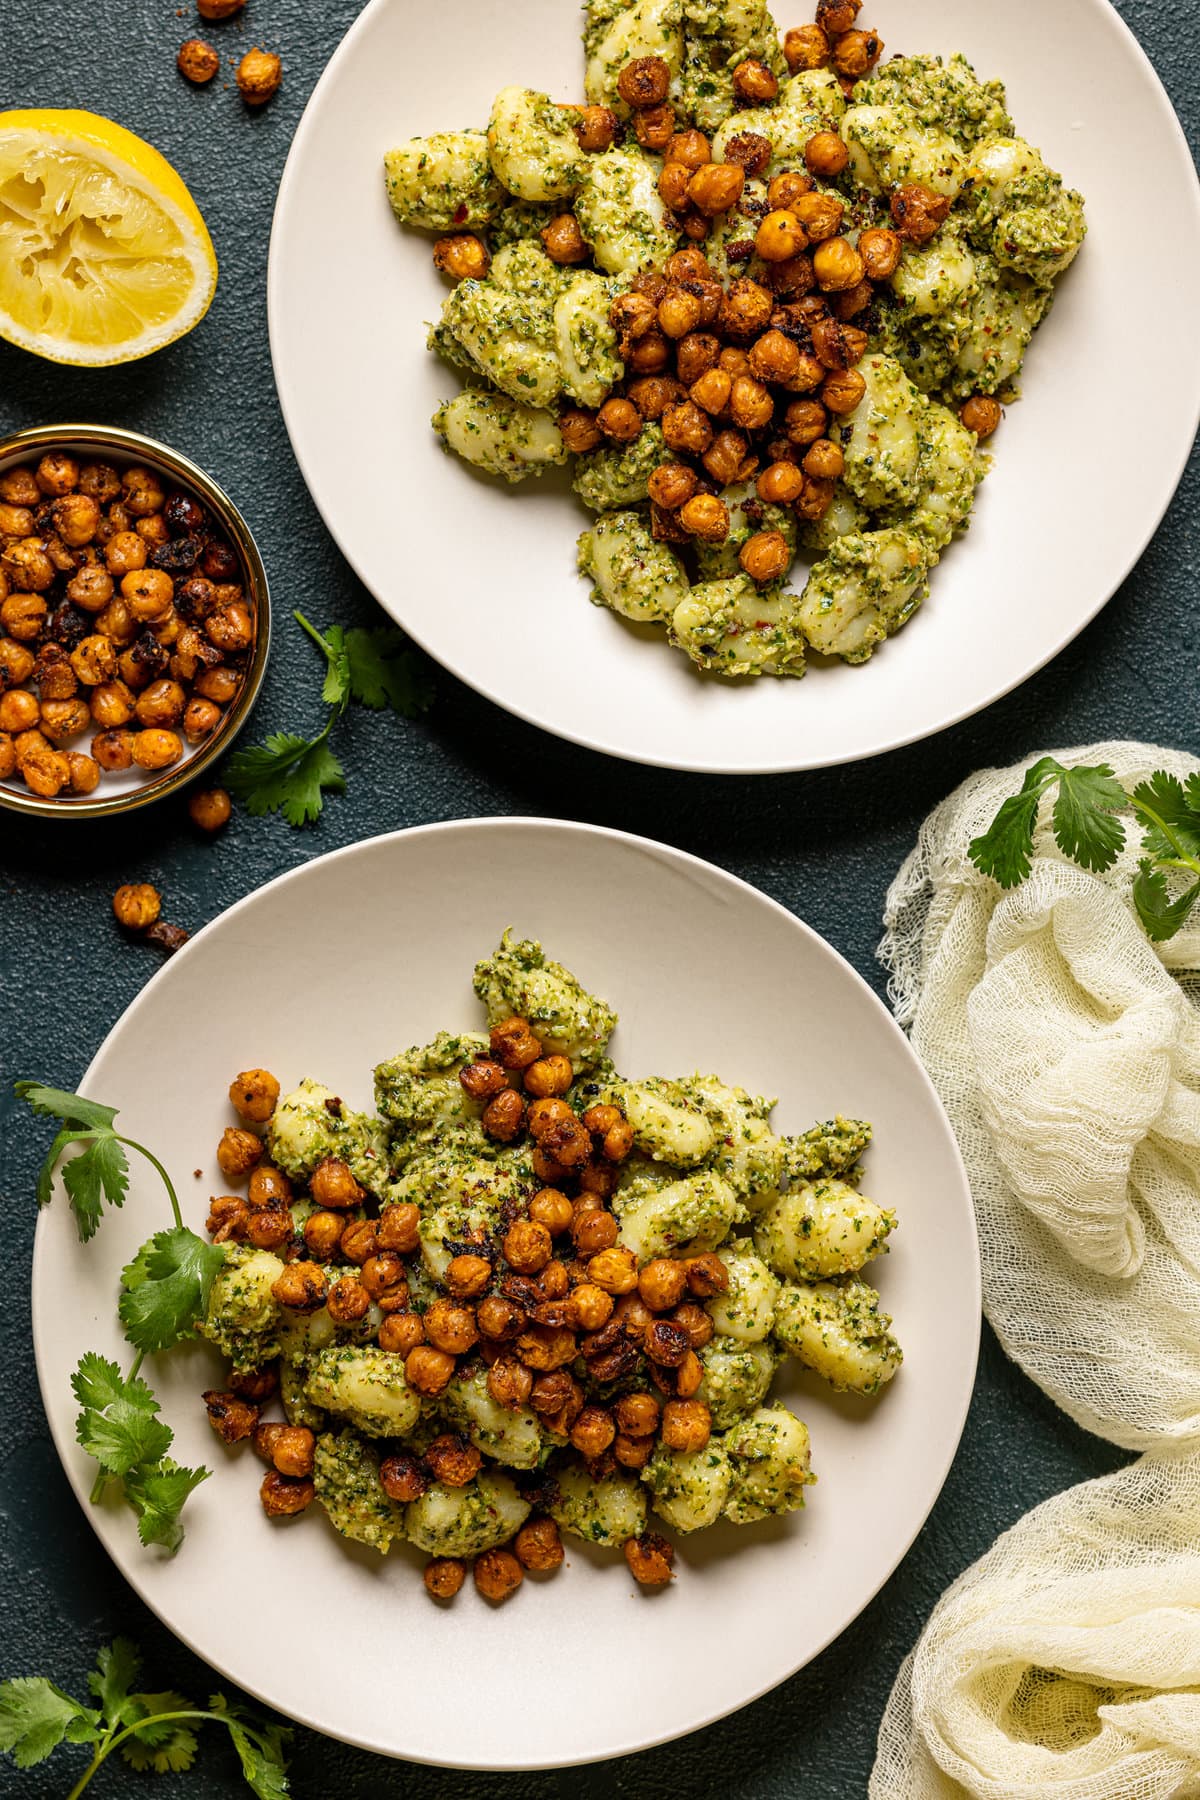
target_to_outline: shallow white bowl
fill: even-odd
[[[1087,198],[1090,236],[1027,360],[1023,399],[995,437],[996,467],[980,494],[970,534],[946,554],[921,614],[864,668],[815,663],[804,681],[729,683],[701,675],[655,631],[592,607],[574,566],[575,540],[587,517],[562,475],[510,489],[443,455],[427,423],[437,403],[457,390],[457,376],[424,349],[426,322],[437,318],[446,287],[431,266],[429,237],[398,228],[384,196],[380,157],[391,144],[414,133],[486,122],[493,93],[516,80],[577,101],[583,72],[578,10],[557,0],[522,0],[519,30],[502,0],[372,0],[334,55],[299,126],[280,189],[271,249],[268,308],[276,380],[296,455],[320,511],[346,557],[386,610],[451,671],[509,711],[565,738],[639,762],[711,772],[763,772],[837,765],[925,737],[982,708],[1027,678],[1071,640],[1111,596],[1143,550],[1174,492],[1195,434],[1200,403],[1200,339],[1193,317],[1200,279],[1200,193],[1184,137],[1151,66],[1108,0],[957,0],[872,0],[867,13],[891,52],[964,50],[982,74],[1004,78],[1017,126]],[[1169,247],[1169,271],[1148,290],[1140,283],[1135,256],[1146,243]],[[1147,378],[1130,383],[1133,340],[1148,346]],[[781,28],[811,18],[811,7],[778,5]]]
[[[278,879],[213,922],[153,978],[108,1037],[82,1082],[87,1093],[121,1109],[120,1129],[156,1150],[173,1173],[189,1224],[202,1231],[208,1195],[223,1190],[214,1148],[231,1115],[224,1094],[237,1069],[265,1065],[288,1087],[312,1073],[357,1106],[371,1104],[373,1064],[401,1047],[480,1022],[470,973],[507,925],[534,935],[620,1010],[614,1056],[628,1073],[718,1071],[758,1092],[779,1095],[776,1128],[794,1130],[843,1110],[875,1122],[866,1189],[900,1216],[892,1254],[873,1269],[906,1351],[905,1366],[877,1403],[841,1398],[791,1364],[775,1385],[810,1424],[818,1481],[802,1514],[739,1530],[725,1526],[680,1542],[678,1580],[663,1594],[637,1591],[620,1556],[569,1543],[568,1564],[549,1590],[536,1580],[496,1611],[469,1587],[444,1611],[425,1597],[416,1554],[399,1548],[385,1560],[344,1542],[319,1515],[272,1525],[257,1503],[262,1467],[247,1446],[228,1453],[208,1429],[198,1393],[221,1378],[217,1358],[203,1344],[174,1350],[148,1369],[183,1461],[216,1469],[187,1505],[187,1539],[175,1560],[139,1547],[132,1515],[116,1501],[86,1514],[126,1579],[178,1635],[230,1679],[313,1728],[386,1754],[467,1767],[530,1768],[610,1757],[684,1734],[744,1704],[802,1666],[848,1625],[898,1564],[937,1498],[959,1440],[975,1375],[980,1307],[978,1253],[967,1183],[946,1117],[906,1039],[868,987],[827,944],[777,904],[714,867],[644,839],[552,821],[485,820],[423,828],[348,847]],[[75,1442],[70,1375],[85,1349],[128,1361],[115,1314],[119,1270],[148,1235],[168,1222],[165,1197],[153,1173],[134,1155],[130,1197],[83,1246],[61,1192],[38,1224],[33,1273],[34,1339],[43,1398],[60,1457],[84,1506],[95,1469]]]

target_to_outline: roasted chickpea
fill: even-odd
[[[663,1444],[671,1450],[687,1453],[703,1449],[711,1434],[712,1423],[710,1410],[705,1403],[692,1399],[668,1400],[663,1409],[661,1432]]]
[[[34,513],[29,507],[6,504],[0,504],[0,538],[24,539],[33,536],[35,530]]]
[[[610,397],[601,407],[596,416],[596,422],[604,436],[614,442],[627,443],[634,441],[641,432],[643,420],[633,403],[624,397]]]
[[[620,126],[616,115],[608,106],[588,105],[580,108],[573,127],[581,148],[588,153],[601,153],[612,146]]]
[[[54,530],[64,545],[72,549],[78,549],[92,542],[100,525],[101,511],[95,500],[81,493],[69,493],[57,498],[51,506],[51,518]]]
[[[112,730],[126,724],[133,718],[136,704],[135,696],[123,680],[102,681],[91,689],[90,708],[91,717],[102,730]]]
[[[473,1299],[484,1293],[492,1278],[492,1265],[487,1258],[467,1253],[454,1256],[446,1268],[444,1283],[450,1295],[456,1299],[465,1300]]]
[[[856,247],[863,261],[866,274],[872,281],[882,281],[894,273],[899,263],[902,249],[902,242],[897,232],[885,228],[873,227],[861,233]]]
[[[123,928],[135,931],[144,931],[157,920],[161,911],[161,897],[155,887],[149,883],[124,884],[114,892],[112,905],[115,917]],[[257,1158],[251,1158],[238,1173],[247,1172]],[[254,1137],[253,1141],[261,1153],[260,1141]]]
[[[818,0],[816,15],[818,24],[830,38],[838,37],[853,28],[863,0]]]
[[[674,1373],[676,1396],[682,1400],[694,1396],[703,1382],[704,1368],[693,1350],[689,1349]]]
[[[612,1246],[593,1256],[588,1260],[588,1277],[590,1282],[612,1295],[625,1295],[633,1292],[637,1285],[638,1274],[636,1258],[631,1250]]]
[[[200,699],[192,699],[187,704],[183,714],[182,724],[185,737],[193,745],[200,743],[210,736],[221,722],[221,711],[213,702]]]
[[[750,375],[736,377],[731,385],[730,410],[734,422],[745,431],[753,431],[761,429],[770,423],[774,413],[774,400],[768,389]]]
[[[575,1171],[579,1183],[581,1198],[586,1197],[593,1199],[610,1196],[615,1190],[617,1183],[617,1173],[615,1168],[603,1162],[590,1159]]]
[[[815,192],[797,196],[793,202],[793,209],[805,231],[810,242],[815,244],[834,237],[840,231],[845,211],[844,203],[834,195]]]
[[[503,1240],[504,1255],[511,1268],[522,1274],[537,1274],[549,1262],[552,1250],[550,1233],[546,1227],[531,1219],[523,1220],[518,1219],[509,1228]]]
[[[690,398],[666,409],[662,419],[662,432],[668,447],[679,453],[701,455],[711,442],[712,428],[708,418]]]
[[[132,767],[133,733],[127,729],[103,730],[93,738],[91,745],[92,755],[103,770],[119,772]]]
[[[490,1602],[498,1604],[508,1599],[522,1584],[523,1570],[516,1556],[506,1549],[490,1549],[475,1557],[473,1572],[475,1585],[481,1596]]]
[[[855,368],[830,373],[821,387],[821,399],[828,410],[840,416],[853,412],[861,402],[866,392],[865,378]]]
[[[487,247],[479,237],[472,233],[462,233],[439,238],[434,244],[433,259],[435,268],[456,281],[467,279],[483,279],[487,275],[490,264],[490,257]]]
[[[235,1195],[212,1196],[205,1227],[217,1243],[244,1237],[249,1210],[244,1199]]]
[[[97,613],[107,606],[113,596],[114,586],[111,575],[98,564],[85,563],[72,577],[66,588],[66,595],[71,604],[87,613]]]
[[[203,85],[212,80],[220,70],[220,56],[217,50],[203,40],[193,37],[182,43],[177,56],[177,67],[184,78],[195,85]]]
[[[863,260],[857,251],[845,238],[835,237],[819,243],[813,253],[813,264],[818,286],[825,292],[842,292],[855,287],[863,281],[865,273]]]
[[[9,505],[30,508],[37,506],[42,498],[42,494],[32,471],[23,465],[6,470],[0,476],[0,500]]]
[[[37,726],[41,710],[37,699],[32,692],[22,689],[13,689],[0,696],[0,730],[9,733],[19,733],[33,729]]]
[[[473,1479],[482,1465],[482,1454],[463,1437],[453,1433],[444,1433],[435,1438],[425,1451],[425,1459],[437,1481],[448,1487],[464,1487]]]
[[[428,1397],[435,1397],[442,1392],[448,1384],[456,1366],[454,1356],[445,1350],[432,1345],[418,1344],[408,1355],[405,1365],[405,1376],[410,1386]],[[424,1322],[428,1331],[428,1313]]]
[[[34,670],[34,677],[38,684],[40,697],[43,702],[50,700],[59,701],[74,698],[78,689],[78,680],[70,666],[66,651],[57,643],[43,644],[38,654]]]
[[[512,1016],[491,1028],[489,1039],[492,1056],[506,1069],[524,1069],[542,1055],[542,1045],[533,1033],[528,1021],[517,1016]]]
[[[980,439],[990,437],[1000,424],[1003,415],[1001,405],[993,398],[975,394],[967,400],[961,409],[960,416],[963,425]]]
[[[633,1436],[648,1436],[657,1432],[661,1407],[655,1396],[649,1392],[641,1391],[622,1396],[615,1404],[615,1416],[619,1430]]]
[[[340,1278],[329,1288],[326,1300],[326,1305],[330,1318],[340,1324],[354,1324],[364,1317],[370,1307],[370,1297],[361,1282],[354,1276],[347,1275]]]
[[[634,58],[624,66],[618,78],[617,87],[621,99],[632,109],[637,110],[658,105],[666,100],[670,82],[670,68],[662,58],[652,56]]]
[[[257,107],[269,101],[282,83],[282,65],[280,56],[255,46],[244,54],[236,69],[236,83],[244,101],[248,106]]]
[[[244,1236],[255,1248],[277,1250],[290,1241],[293,1230],[290,1212],[285,1209],[261,1209],[249,1213],[244,1225]]]
[[[878,61],[883,49],[883,42],[875,32],[852,30],[841,34],[832,45],[832,65],[839,75],[855,82],[863,77]]]
[[[619,1430],[612,1448],[612,1454],[618,1465],[633,1470],[639,1470],[646,1466],[653,1454],[655,1443],[654,1437],[642,1436],[633,1436]]]
[[[638,1537],[631,1537],[624,1542],[623,1550],[628,1567],[639,1585],[647,1587],[665,1587],[673,1578],[674,1548],[666,1538],[659,1533],[647,1530]]]
[[[315,1488],[312,1479],[294,1479],[281,1474],[273,1469],[265,1476],[260,1488],[260,1499],[265,1513],[270,1517],[292,1516],[305,1510],[315,1497]]]
[[[424,1341],[424,1327],[419,1316],[413,1312],[400,1311],[385,1316],[378,1330],[377,1341],[380,1348],[405,1358]]]
[[[635,112],[633,121],[634,133],[638,143],[645,149],[654,152],[664,151],[674,135],[676,122],[674,110],[668,103],[664,102],[654,106],[641,109]]]
[[[655,324],[657,316],[657,302],[641,292],[630,291],[616,297],[609,310],[609,322],[623,341],[633,341],[647,334]]]
[[[469,1307],[447,1297],[439,1297],[428,1308],[422,1318],[427,1338],[435,1348],[452,1355],[463,1354],[477,1342],[479,1336],[474,1311]]]
[[[403,1255],[412,1253],[418,1247],[420,1217],[417,1207],[409,1203],[392,1203],[382,1208],[378,1224],[378,1242],[380,1247],[398,1252]]]
[[[135,735],[133,747],[133,758],[136,765],[144,770],[153,771],[169,767],[183,756],[183,742],[175,731],[148,727]]]
[[[164,678],[151,683],[138,695],[134,710],[139,723],[145,726],[171,727],[181,722],[186,701],[185,691],[179,683]]]
[[[44,628],[48,610],[46,602],[40,594],[28,592],[13,592],[0,605],[0,625],[10,638],[22,642],[32,642],[40,636]]]
[[[733,485],[741,480],[745,474],[755,466],[757,458],[748,457],[748,443],[744,435],[738,431],[726,429],[717,433],[702,459],[706,472],[722,487]]]
[[[217,1150],[217,1162],[227,1180],[237,1180],[248,1176],[261,1159],[264,1147],[260,1138],[252,1132],[236,1127],[227,1127],[222,1134]],[[154,899],[141,905],[138,914],[140,922],[136,928],[143,929],[157,918],[161,903],[155,889],[149,889]],[[152,911],[152,917],[145,917],[146,911]],[[144,888],[149,884],[140,884]]]
[[[713,1251],[687,1258],[685,1265],[688,1291],[696,1297],[703,1299],[728,1291],[729,1286],[729,1275],[726,1266]]]
[[[35,668],[35,657],[25,644],[4,636],[0,641],[0,683],[15,687],[30,678]]]
[[[739,166],[747,176],[759,176],[770,162],[773,151],[771,140],[760,133],[745,131],[734,134],[725,143],[724,155],[727,163]]]
[[[614,1302],[610,1294],[593,1283],[585,1281],[573,1288],[567,1299],[567,1322],[574,1331],[592,1332],[600,1330],[612,1314]]]
[[[586,1405],[579,1414],[570,1433],[570,1443],[582,1455],[588,1458],[598,1457],[611,1446],[616,1434],[616,1427],[611,1413],[597,1405]]]
[[[584,1260],[612,1247],[617,1241],[619,1230],[618,1222],[612,1214],[599,1207],[577,1212],[572,1228],[572,1235],[578,1257]]]
[[[0,779],[7,779],[16,771],[17,763],[16,751],[13,739],[10,733],[0,729]]]
[[[695,171],[689,184],[688,195],[691,202],[704,217],[711,219],[729,211],[741,197],[745,181],[745,171],[740,165],[729,163],[708,163]]]
[[[778,530],[754,533],[742,547],[739,553],[739,561],[742,568],[758,585],[765,585],[780,579],[785,575],[792,561],[792,552],[785,537]]]
[[[637,1282],[638,1292],[645,1306],[652,1312],[668,1311],[682,1301],[686,1288],[686,1268],[681,1261],[661,1257],[652,1260],[640,1270]],[[636,1431],[637,1427],[622,1421],[622,1429]]]
[[[597,424],[595,415],[581,408],[570,408],[559,415],[558,422],[560,432],[567,449],[575,454],[584,454],[598,447],[603,441],[603,436]]]
[[[948,217],[951,205],[949,197],[936,193],[918,182],[903,185],[892,194],[890,201],[890,211],[894,227],[901,239],[918,244],[926,243],[934,236]]]
[[[708,416],[716,417],[727,410],[732,389],[732,379],[724,369],[710,368],[698,377],[689,390],[689,399]]]
[[[298,1260],[287,1264],[272,1285],[271,1291],[274,1298],[280,1305],[299,1312],[312,1312],[324,1305],[326,1289],[326,1273],[314,1262]],[[306,1471],[295,1470],[284,1472],[301,1473]]]
[[[448,1601],[454,1598],[462,1588],[466,1575],[466,1565],[461,1559],[443,1557],[430,1559],[423,1572],[423,1582],[429,1594],[436,1599]]]
[[[785,415],[785,433],[789,442],[799,447],[805,448],[826,434],[828,416],[824,406],[818,401],[802,399],[789,403]]]
[[[729,515],[726,505],[714,495],[697,495],[682,508],[679,516],[684,527],[690,534],[707,542],[723,542],[729,532]]]
[[[757,337],[768,327],[774,304],[773,298],[769,291],[748,277],[740,277],[731,282],[722,305],[722,324],[727,335],[740,340],[749,340]]]
[[[238,603],[216,608],[204,622],[205,633],[216,648],[228,655],[250,648],[254,638],[254,627],[252,614],[246,605]]]
[[[91,716],[87,702],[78,698],[60,700],[43,700],[40,710],[40,728],[51,742],[60,746],[86,729],[90,722]]]
[[[841,448],[828,439],[819,439],[808,450],[803,460],[803,469],[809,475],[820,480],[833,481],[838,479],[844,471],[845,459]]]
[[[35,481],[41,494],[51,498],[68,494],[78,485],[80,471],[78,462],[66,452],[50,451],[45,454],[38,464],[35,473]]]
[[[813,175],[826,180],[834,179],[845,170],[849,162],[849,151],[839,134],[833,131],[822,131],[809,138],[805,147],[805,164]]]
[[[661,465],[653,471],[648,481],[649,493],[655,504],[669,511],[677,510],[694,494],[697,484],[697,475],[687,464],[675,462]]]
[[[339,1244],[340,1254],[343,1259],[361,1267],[378,1249],[377,1235],[378,1231],[377,1221],[365,1218],[344,1221]]]
[[[144,538],[131,529],[116,532],[105,545],[105,559],[106,571],[112,576],[123,580],[127,575],[146,569],[149,556],[149,548]]]
[[[788,209],[770,211],[758,226],[754,241],[757,254],[769,263],[782,263],[796,256],[807,247],[809,239],[796,214]]]
[[[222,1390],[207,1390],[201,1396],[206,1408],[209,1423],[224,1443],[232,1443],[240,1441],[250,1436],[258,1423],[258,1408],[230,1391]]]
[[[699,297],[685,288],[672,286],[667,291],[658,306],[658,318],[661,328],[669,338],[677,340],[696,330],[701,321],[703,309]]]
[[[315,1167],[310,1180],[310,1190],[313,1200],[323,1208],[344,1209],[356,1206],[363,1200],[363,1190],[346,1163],[337,1157],[326,1157]]]
[[[399,1290],[407,1291],[406,1265],[396,1252],[377,1250],[361,1264],[360,1279],[369,1296],[377,1301],[386,1296],[396,1296]]]
[[[772,329],[756,341],[749,352],[749,364],[751,375],[762,383],[775,383],[786,385],[795,377],[800,368],[801,353],[795,342],[781,331]]]
[[[481,1120],[481,1126],[486,1135],[496,1141],[506,1143],[514,1141],[520,1133],[524,1125],[525,1104],[521,1096],[514,1090],[506,1088],[491,1099],[485,1108]]]
[[[827,65],[831,52],[830,40],[820,25],[812,24],[788,30],[783,37],[783,51],[790,72],[794,74],[803,70],[819,69]]]
[[[766,64],[755,58],[747,58],[735,66],[732,73],[732,81],[737,98],[749,104],[768,103],[775,100],[779,91],[778,79]]]
[[[70,781],[70,766],[66,755],[47,746],[32,746],[17,758],[17,766],[23,780],[30,791],[42,798],[55,798]]]
[[[667,368],[671,358],[671,342],[656,325],[643,335],[636,339],[625,354],[626,366],[637,375],[657,375]]]
[[[513,1550],[518,1560],[526,1571],[545,1573],[558,1568],[564,1560],[564,1552],[558,1528],[552,1518],[531,1516],[519,1530],[513,1542]]]
[[[319,1211],[310,1214],[304,1221],[302,1231],[305,1244],[311,1255],[321,1261],[328,1261],[337,1253],[345,1223],[340,1214],[328,1211]]]
[[[385,1457],[380,1465],[380,1483],[388,1497],[399,1504],[406,1504],[421,1498],[431,1484],[430,1474],[420,1459],[412,1454],[402,1452]]]
[[[645,376],[629,384],[626,395],[637,407],[643,418],[649,420],[658,420],[669,405],[681,396],[680,384],[672,377]]]
[[[230,797],[225,789],[216,788],[194,791],[188,801],[188,813],[192,821],[199,829],[212,834],[223,828],[229,821],[232,809]],[[188,711],[199,702],[192,701]]]
[[[541,230],[540,237],[547,256],[557,265],[573,265],[587,260],[589,248],[583,237],[577,221],[572,213],[564,212],[553,219]]]

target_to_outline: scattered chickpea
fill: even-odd
[[[547,1573],[561,1566],[564,1559],[564,1552],[558,1528],[554,1520],[546,1517],[530,1517],[520,1529],[513,1542],[514,1553],[524,1569],[531,1572]]]
[[[209,1423],[223,1442],[231,1444],[250,1436],[258,1422],[258,1408],[229,1391],[207,1390],[201,1396],[206,1408]]]
[[[257,107],[269,101],[282,83],[282,64],[279,56],[256,47],[244,53],[236,69],[236,83],[246,105]]]
[[[1003,409],[995,399],[975,394],[965,402],[959,414],[963,425],[980,439],[990,437],[1001,423]]]
[[[260,1488],[260,1496],[263,1509],[269,1517],[292,1516],[306,1509],[315,1497],[315,1487],[312,1479],[293,1479],[271,1469],[265,1477]]]
[[[487,274],[490,264],[490,255],[483,241],[476,234],[464,233],[440,238],[434,243],[433,256],[434,266],[441,273],[448,275],[457,281],[467,279],[483,279]]]
[[[276,1471],[283,1476],[294,1478],[304,1478],[311,1477],[313,1470],[315,1439],[313,1432],[305,1427],[288,1425],[283,1427],[273,1439],[272,1458]]]
[[[430,1559],[423,1572],[424,1585],[431,1596],[440,1600],[452,1600],[463,1587],[466,1575],[466,1564],[459,1559],[443,1557]]]
[[[217,1148],[217,1162],[227,1180],[238,1180],[248,1175],[262,1157],[264,1148],[261,1139],[252,1132],[236,1127],[227,1127],[223,1133]]]
[[[193,37],[187,40],[181,45],[177,58],[178,71],[190,82],[196,85],[203,85],[212,80],[220,70],[220,57],[216,49],[201,39]]]
[[[523,1579],[523,1569],[514,1553],[504,1549],[491,1549],[476,1557],[473,1571],[476,1588],[484,1598],[494,1603],[502,1602],[518,1589]]]
[[[623,1549],[627,1565],[639,1585],[649,1587],[665,1587],[673,1578],[674,1548],[664,1536],[652,1531],[645,1531],[638,1537],[626,1539]]]
[[[182,740],[176,732],[167,729],[147,728],[135,734],[133,749],[133,760],[138,767],[151,771],[169,767],[179,760],[183,753]]]
[[[150,883],[137,883],[120,886],[113,896],[113,911],[118,922],[123,928],[133,931],[144,931],[158,919],[161,911],[161,897],[157,889]]]
[[[542,243],[547,255],[555,264],[570,265],[585,261],[590,253],[575,216],[568,212],[556,216],[540,233]]]

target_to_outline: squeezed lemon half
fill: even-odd
[[[182,178],[154,148],[111,120],[79,110],[29,110],[0,113],[0,337],[52,361],[93,366],[134,361],[191,331],[209,307],[217,281],[217,261],[205,223]]]

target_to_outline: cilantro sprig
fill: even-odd
[[[284,731],[270,735],[264,744],[235,752],[226,768],[226,783],[254,817],[279,811],[294,828],[312,823],[321,815],[325,794],[345,792],[345,769],[328,744],[332,732],[352,701],[374,711],[389,707],[406,718],[416,718],[432,704],[433,690],[427,665],[393,626],[368,629],[331,626],[322,634],[297,610],[293,616],[327,659],[321,698],[330,710],[323,729],[312,739]]]
[[[1187,922],[1200,898],[1200,774],[1192,773],[1185,782],[1161,769],[1128,792],[1107,764],[1067,767],[1052,757],[1042,757],[1026,773],[1021,789],[1003,802],[986,833],[970,842],[967,853],[979,869],[1006,888],[1020,884],[1031,872],[1034,836],[1042,800],[1056,787],[1051,816],[1054,838],[1065,855],[1087,870],[1100,873],[1112,867],[1126,841],[1126,827],[1120,815],[1128,811],[1142,831],[1142,851],[1131,892],[1134,907],[1149,938],[1158,943],[1172,938]],[[1180,873],[1191,877],[1181,889],[1169,881]]]
[[[178,1693],[134,1691],[141,1674],[141,1657],[128,1639],[119,1638],[99,1651],[95,1667],[87,1679],[94,1706],[78,1701],[45,1677],[20,1677],[0,1683],[0,1751],[12,1753],[17,1769],[27,1769],[47,1759],[62,1743],[90,1746],[92,1758],[67,1798],[77,1800],[115,1749],[135,1771],[183,1772],[191,1767],[198,1749],[197,1728],[211,1722],[228,1730],[248,1786],[260,1800],[284,1800],[289,1791],[285,1750],[292,1732],[214,1693],[204,1709]]]
[[[77,1440],[99,1466],[91,1497],[97,1503],[115,1479],[137,1519],[140,1541],[175,1551],[184,1538],[179,1516],[189,1495],[211,1471],[182,1467],[168,1455],[174,1435],[160,1416],[157,1398],[139,1373],[145,1356],[166,1350],[191,1335],[206,1309],[211,1286],[224,1261],[224,1251],[184,1226],[177,1194],[166,1168],[147,1147],[116,1131],[117,1109],[41,1083],[22,1080],[14,1090],[38,1116],[57,1118],[60,1126],[40,1170],[36,1190],[39,1206],[51,1202],[55,1172],[66,1150],[77,1149],[62,1165],[62,1176],[81,1240],[88,1241],[100,1225],[104,1206],[121,1207],[128,1192],[128,1148],[150,1161],[165,1186],[175,1223],[147,1241],[123,1271],[118,1310],[126,1338],[136,1351],[129,1373],[94,1352],[84,1353],[71,1380],[80,1409],[76,1425]]]

